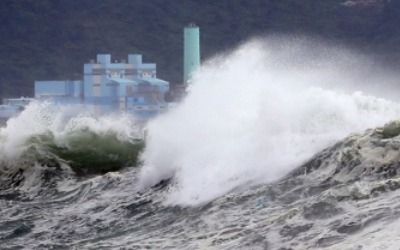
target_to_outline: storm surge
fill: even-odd
[[[383,86],[391,82],[390,75],[385,75],[370,63],[368,57],[358,56],[347,50],[305,39],[260,39],[245,44],[230,53],[220,55],[206,62],[194,77],[185,100],[175,109],[151,122],[148,126],[148,135],[142,159],[144,163],[141,173],[140,187],[148,187],[171,177],[173,181],[166,202],[186,206],[202,204],[233,191],[245,189],[258,184],[272,183],[282,178],[321,150],[353,133],[358,133],[399,118],[400,112],[399,104],[383,98],[388,95],[383,90]]]
[[[285,37],[270,37],[252,41],[206,61],[195,75],[183,101],[167,112],[144,124],[139,124],[129,115],[94,116],[80,107],[74,106],[61,107],[48,102],[32,102],[19,116],[9,120],[6,126],[0,129],[0,242],[3,249],[261,249],[293,250],[298,249],[398,249],[400,234],[397,226],[400,214],[400,104],[396,102],[395,82],[400,78],[374,65],[370,58],[354,54],[348,50],[310,39]]]

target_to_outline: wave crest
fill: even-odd
[[[351,133],[359,132],[397,118],[400,113],[400,104],[351,90],[367,84],[361,76],[362,72],[356,69],[364,64],[357,56],[336,48],[319,48],[316,54],[314,44],[303,41],[299,42],[295,40],[280,40],[280,45],[257,41],[245,44],[230,54],[222,56],[204,63],[201,70],[195,75],[187,97],[176,109],[150,123],[148,127],[148,136],[142,157],[144,164],[141,174],[141,187],[153,185],[163,179],[173,178],[175,184],[167,199],[171,204],[195,205],[207,202],[236,189],[253,185],[273,182],[281,178],[321,150]],[[350,74],[350,68],[356,73]]]

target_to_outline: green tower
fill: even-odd
[[[190,83],[193,72],[199,68],[200,64],[200,38],[199,27],[192,23],[184,28],[184,84],[186,85]]]

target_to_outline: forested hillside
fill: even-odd
[[[375,56],[392,67],[400,68],[400,1],[389,1],[369,6],[345,6],[343,0],[148,0],[0,0],[0,97],[32,95],[34,80],[81,78],[83,63],[95,58],[97,53],[110,53],[115,60],[124,59],[129,52],[143,54],[145,61],[157,63],[158,76],[178,85],[182,80],[182,29],[188,22],[194,22],[201,27],[201,39],[202,57],[206,58],[218,52],[231,48],[252,37],[277,33],[294,34],[305,34],[343,43]]]

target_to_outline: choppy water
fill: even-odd
[[[72,115],[71,107],[56,107],[48,103],[34,103],[0,130],[0,241],[2,249],[320,249],[399,249],[400,235],[397,225],[400,214],[399,172],[400,124],[394,123],[382,128],[385,123],[399,119],[400,105],[392,101],[372,96],[372,91],[378,96],[387,96],[377,83],[390,84],[392,75],[372,74],[365,57],[355,56],[348,51],[302,39],[274,39],[265,42],[253,41],[226,55],[221,55],[205,63],[197,75],[186,99],[174,110],[149,122],[146,127],[146,138],[134,119],[128,116],[92,117],[86,114]]]

